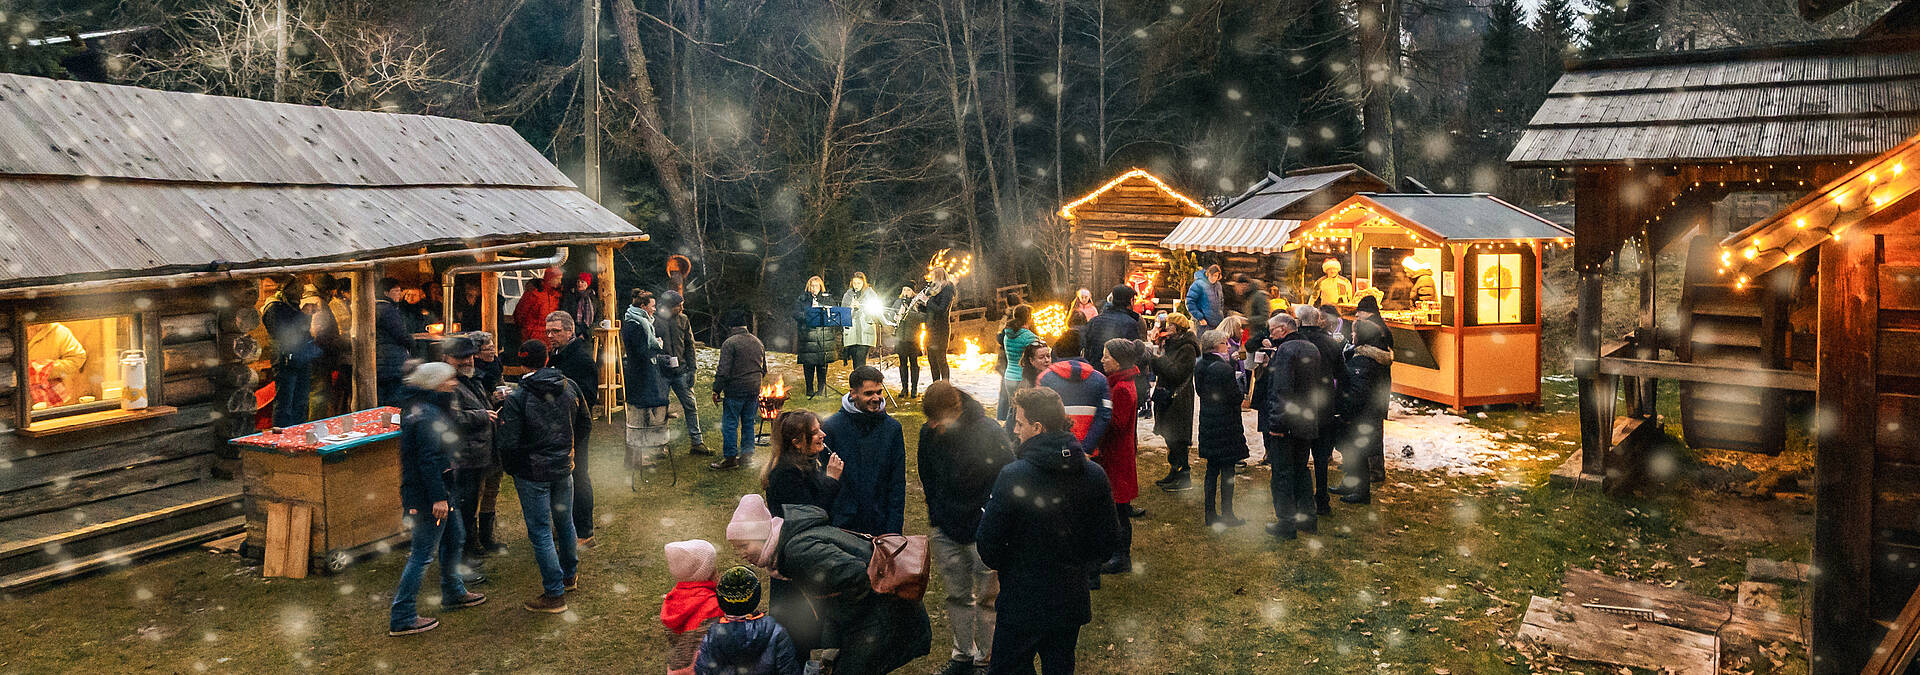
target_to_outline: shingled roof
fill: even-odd
[[[1903,37],[1828,41],[1793,45],[1698,51],[1574,63],[1553,87],[1507,160],[1517,166],[1555,166],[1661,161],[1686,162],[1738,160],[1782,161],[1871,157],[1920,130],[1920,39]]]
[[[582,195],[560,171],[508,127],[433,117],[355,111],[0,74],[0,287],[32,286],[80,279],[146,275],[209,268],[239,269],[297,262],[326,262],[422,248],[481,246],[515,242],[603,239],[639,235],[639,229]]]
[[[1215,215],[1221,218],[1252,219],[1273,219],[1279,214],[1289,214],[1296,220],[1311,216],[1339,202],[1354,193],[1365,191],[1382,191],[1392,189],[1388,182],[1352,163],[1292,170],[1281,176],[1271,173],[1231,201]],[[1353,189],[1324,194],[1320,193],[1346,179],[1353,179]]]

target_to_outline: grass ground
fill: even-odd
[[[1198,491],[1171,494],[1149,489],[1139,501],[1150,514],[1135,524],[1136,574],[1113,578],[1094,597],[1095,621],[1081,633],[1083,673],[1240,673],[1317,672],[1498,673],[1543,668],[1615,672],[1595,665],[1532,661],[1508,645],[1530,595],[1555,595],[1567,567],[1587,567],[1730,599],[1748,556],[1805,560],[1804,514],[1789,513],[1771,536],[1748,536],[1749,502],[1696,493],[1681,480],[1648,494],[1617,497],[1545,486],[1553,459],[1519,460],[1485,477],[1396,474],[1371,507],[1340,507],[1315,536],[1280,545],[1261,535],[1258,524],[1272,519],[1264,469],[1238,482],[1237,507],[1254,524],[1218,535],[1201,528]],[[619,431],[605,426],[595,434],[592,455],[600,520],[599,545],[582,557],[583,590],[569,599],[572,610],[561,617],[526,613],[517,604],[537,591],[537,578],[511,494],[503,494],[502,530],[512,552],[487,562],[489,604],[442,614],[423,596],[423,613],[443,617],[443,628],[416,638],[385,638],[386,607],[404,555],[384,555],[335,576],[267,580],[238,556],[191,551],[0,602],[0,624],[12,629],[0,656],[0,672],[254,672],[286,670],[456,672],[659,672],[665,665],[658,599],[670,586],[660,547],[673,539],[706,538],[720,545],[723,565],[735,563],[721,539],[736,496],[758,488],[750,471],[716,474],[681,457],[678,485],[659,472],[630,491],[620,466]],[[1552,381],[1541,410],[1494,411],[1473,420],[1562,457],[1574,451],[1571,384]],[[1805,672],[1802,653],[1775,651],[1728,661],[1758,672]],[[946,657],[937,575],[929,595],[936,639],[934,653],[902,672],[932,672]],[[926,513],[910,471],[907,527],[924,531]],[[907,429],[910,463],[921,418],[912,404],[896,412]],[[1140,459],[1143,481],[1164,472],[1164,454]],[[823,399],[806,405],[825,413],[838,403]],[[1702,518],[1724,523],[1719,529],[1698,526]]]

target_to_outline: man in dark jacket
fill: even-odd
[[[477,560],[493,547],[491,521],[483,528],[478,521],[482,485],[487,476],[499,468],[493,445],[493,428],[498,416],[490,404],[492,394],[476,377],[476,355],[479,351],[473,340],[465,336],[450,336],[441,341],[440,349],[443,361],[455,369],[456,375],[448,413],[458,439],[452,447],[452,465],[454,472],[454,501],[460,515],[462,528],[467,535],[466,556]]]
[[[577,544],[571,506],[573,501],[574,448],[585,440],[584,428],[591,423],[591,414],[578,387],[558,370],[547,366],[548,358],[545,343],[530,339],[519,348],[520,365],[536,369],[520,379],[519,387],[502,406],[496,442],[505,471],[513,476],[534,556],[541,571],[544,594],[524,604],[529,611],[548,613],[566,612],[564,593],[577,587]]]
[[[380,297],[375,304],[376,376],[378,402],[382,405],[392,405],[397,396],[403,375],[404,364],[411,356],[413,334],[407,328],[407,319],[398,307],[406,289],[398,279],[384,277],[379,284]]]
[[[1318,438],[1322,424],[1330,413],[1332,400],[1322,388],[1326,366],[1317,347],[1298,332],[1299,321],[1291,315],[1282,313],[1273,315],[1269,322],[1269,340],[1278,340],[1268,363],[1266,444],[1273,470],[1270,488],[1278,521],[1267,528],[1268,534],[1287,539],[1295,538],[1298,530],[1317,532],[1317,522],[1312,504],[1313,494],[1307,463],[1314,440]]]
[[[675,291],[667,291],[661,295],[655,323],[658,335],[663,344],[664,362],[661,366],[668,379],[671,390],[680,405],[690,443],[689,455],[713,455],[703,443],[703,431],[697,411],[697,401],[694,394],[696,347],[690,320],[685,316],[683,295]]]
[[[275,390],[273,424],[282,427],[297,425],[308,421],[312,366],[322,353],[312,336],[313,314],[321,309],[317,302],[303,309],[301,302],[303,288],[297,277],[289,276],[280,279],[277,291],[261,311],[263,323],[272,340]]]
[[[1333,489],[1347,503],[1363,504],[1370,503],[1372,476],[1383,461],[1383,433],[1391,392],[1392,352],[1377,346],[1377,341],[1368,333],[1381,330],[1369,321],[1355,322],[1357,342],[1346,362],[1346,376],[1341,379],[1336,403],[1337,417],[1343,430],[1341,447],[1343,479],[1341,486]]]
[[[989,665],[999,584],[997,574],[982,562],[974,542],[982,509],[1002,468],[1014,460],[1004,429],[987,416],[978,402],[947,381],[938,381],[928,388],[922,407],[928,419],[920,431],[918,466],[933,531],[929,538],[932,556],[944,580],[946,591],[945,603],[955,644],[943,675],[969,675]]]
[[[1081,354],[1087,363],[1099,368],[1101,363],[1105,344],[1112,339],[1119,338],[1142,340],[1141,317],[1131,309],[1136,293],[1132,288],[1123,284],[1114,287],[1111,292],[1108,306],[1080,330]],[[1056,358],[1066,358],[1073,354],[1056,354]]]
[[[599,370],[591,339],[576,334],[577,323],[570,313],[556,310],[546,317],[545,333],[549,344],[557,345],[551,353],[549,363],[576,386],[591,418],[593,408],[599,400]],[[591,428],[590,422],[576,430],[578,437],[574,450],[574,466],[571,515],[580,545],[591,545],[594,528],[594,497],[587,453]]]
[[[1014,673],[1030,669],[1037,654],[1044,674],[1072,673],[1079,628],[1092,620],[1087,580],[1110,556],[1119,543],[1119,526],[1105,472],[1078,449],[1058,395],[1044,387],[1021,390],[1013,396],[1015,435],[1021,442],[1018,459],[1000,472],[982,514],[976,541],[983,563],[999,572],[1002,589],[989,673]]]
[[[1338,382],[1342,369],[1344,346],[1340,338],[1325,329],[1325,318],[1317,308],[1300,304],[1292,310],[1300,326],[1297,332],[1315,346],[1321,357],[1321,363],[1326,366],[1317,390],[1329,400],[1338,390]],[[1322,432],[1316,438],[1311,446],[1312,480],[1316,515],[1331,514],[1328,486],[1328,469],[1336,440],[1340,435],[1337,420],[1330,415],[1324,420]]]
[[[854,369],[849,379],[849,393],[843,397],[842,409],[822,422],[826,448],[844,461],[845,467],[831,513],[833,526],[861,533],[874,535],[903,532],[905,457],[903,429],[899,422],[885,412],[884,375],[872,365]],[[822,453],[821,462],[828,461]]]
[[[767,371],[764,344],[748,330],[749,317],[745,311],[736,309],[729,312],[726,321],[728,336],[722,343],[712,383],[712,390],[721,408],[722,459],[708,466],[716,471],[741,467],[741,456],[753,451],[761,382]]]
[[[412,533],[411,549],[391,605],[389,636],[418,634],[438,627],[438,620],[417,615],[415,600],[426,568],[439,553],[443,609],[459,609],[484,603],[485,596],[468,592],[457,570],[461,566],[463,537],[459,515],[450,501],[448,431],[454,426],[449,417],[449,399],[458,384],[453,367],[443,363],[426,363],[407,377],[400,402],[403,410],[400,440],[402,505]]]

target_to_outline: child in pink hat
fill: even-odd
[[[692,675],[698,649],[713,621],[723,615],[716,594],[717,577],[716,548],[705,540],[689,540],[665,544],[665,553],[669,570],[677,583],[664,599],[660,615],[668,633],[669,652],[668,657],[669,675]]]

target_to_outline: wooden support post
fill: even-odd
[[[1576,371],[1581,435],[1582,473],[1603,476],[1606,472],[1606,455],[1611,445],[1614,386],[1604,386],[1601,380],[1613,377],[1599,373],[1597,368],[1580,367]],[[1598,359],[1601,344],[1600,321],[1602,306],[1600,269],[1579,271],[1575,339],[1575,359]]]
[[[1875,390],[1871,383],[1848,380],[1877,373],[1874,353],[1878,314],[1876,249],[1879,237],[1856,233],[1842,241],[1828,241],[1819,247],[1820,264],[1818,376],[1819,390],[1815,456],[1816,507],[1812,553],[1811,672],[1818,674],[1857,673],[1865,662],[1871,590],[1876,413]]]
[[[621,406],[621,382],[616,380],[622,375],[617,366],[621,358],[619,342],[616,331],[600,331],[596,325],[595,331],[602,337],[597,341],[600,392],[595,392],[610,421]],[[606,325],[617,326],[617,322],[610,321],[624,312],[622,306],[617,299],[617,280],[615,272],[614,246],[609,243],[595,246],[595,264],[600,281],[599,291],[602,306],[609,320]]]
[[[1655,252],[1651,244],[1650,237],[1642,237],[1639,246],[1641,250],[1640,301],[1636,351],[1637,358],[1645,360],[1657,360],[1659,356],[1659,340],[1656,300],[1657,276]],[[1650,377],[1642,377],[1633,379],[1634,384],[1631,394],[1633,398],[1633,414],[1640,419],[1653,420],[1657,414],[1657,390],[1658,380]]]
[[[375,347],[375,317],[374,306],[378,292],[377,286],[381,277],[376,270],[362,270],[353,272],[352,283],[354,296],[351,303],[353,323],[352,349],[354,382],[352,392],[352,405],[355,410],[364,410],[378,406],[378,398]]]
[[[477,329],[495,336],[495,344],[504,352],[510,348],[500,339],[499,324],[500,295],[499,286],[499,274],[495,272],[481,272],[480,277],[481,326]],[[483,253],[476,257],[477,261],[483,263],[497,261],[498,255],[493,253]],[[473,331],[476,327],[463,327],[463,330]]]

